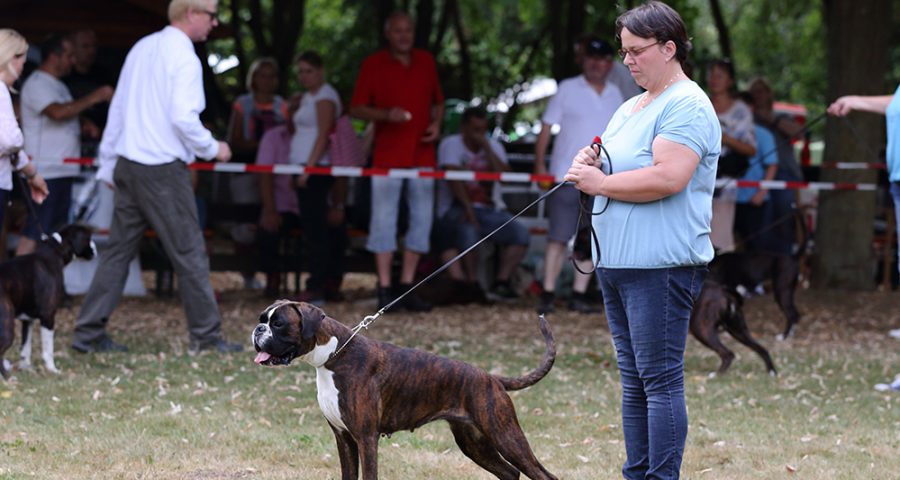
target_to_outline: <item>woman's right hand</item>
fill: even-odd
[[[855,97],[850,95],[846,96],[842,96],[832,103],[827,109],[827,113],[833,116],[843,117],[850,113],[855,107]]]
[[[281,215],[275,209],[264,209],[260,221],[260,227],[269,232],[278,232],[282,223]]]

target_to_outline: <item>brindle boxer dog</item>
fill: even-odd
[[[42,356],[46,369],[51,372],[59,373],[53,358],[54,350],[53,346],[55,314],[65,294],[63,272],[64,267],[75,257],[90,260],[96,255],[96,249],[91,239],[92,229],[82,225],[69,225],[38,243],[34,253],[14,258],[0,265],[0,361],[13,342],[16,315],[23,315],[21,358],[19,365],[21,369],[31,368],[31,319],[38,318],[41,324]],[[9,375],[4,360],[0,362],[0,374],[7,379]]]
[[[755,351],[763,359],[770,375],[775,376],[777,372],[768,351],[753,338],[746,323],[742,310],[742,297],[735,291],[730,289],[716,281],[708,278],[705,282],[700,295],[694,306],[690,321],[690,332],[702,343],[713,350],[720,356],[721,362],[717,374],[724,374],[728,369],[734,358],[734,353],[722,344],[719,338],[719,330],[723,329],[727,331],[737,340]]]
[[[550,371],[555,359],[555,344],[546,320],[541,316],[540,327],[545,340],[546,350],[541,365],[529,374],[518,378],[498,377],[465,363],[412,349],[403,348],[357,335],[336,355],[331,355],[350,338],[352,331],[311,304],[280,300],[264,309],[252,334],[252,341],[257,352],[255,362],[264,365],[286,365],[298,357],[316,368],[319,405],[336,438],[343,480],[357,479],[361,463],[364,480],[377,479],[377,456],[379,435],[387,435],[400,430],[413,430],[434,420],[445,419],[463,453],[484,469],[501,479],[518,479],[521,473],[532,479],[556,479],[536,459],[518,422],[514,405],[506,392],[526,388],[536,383]]]
[[[799,259],[789,255],[778,255],[763,253],[747,253],[729,252],[715,257],[709,266],[711,275],[723,284],[735,290],[740,286],[750,290],[770,278],[774,297],[786,320],[784,331],[775,338],[782,340],[788,339],[792,335],[801,316],[795,304],[795,292],[797,288],[800,269]]]

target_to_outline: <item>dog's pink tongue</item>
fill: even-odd
[[[254,360],[256,364],[261,364],[272,357],[270,354],[266,352],[258,352]]]

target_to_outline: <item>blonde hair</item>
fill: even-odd
[[[209,0],[172,0],[168,7],[168,18],[170,22],[174,21],[181,20],[185,17],[186,13],[189,9],[204,11],[208,8],[207,1]],[[213,8],[217,7],[217,0],[213,0]]]
[[[254,77],[260,68],[265,65],[269,65],[275,70],[276,74],[279,72],[279,67],[277,61],[271,57],[262,57],[255,60],[250,66],[245,79],[245,84],[248,92],[255,93],[255,89],[253,82]]]
[[[27,54],[28,44],[24,37],[16,31],[11,29],[0,29],[0,71],[8,71],[14,79],[17,75],[12,68],[12,61],[15,56]]]

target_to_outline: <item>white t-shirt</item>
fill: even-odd
[[[52,104],[64,104],[74,101],[65,84],[55,77],[41,70],[35,70],[23,84],[21,94],[21,110],[23,131],[25,143],[25,150],[32,158],[39,173],[46,179],[52,179],[75,176],[79,173],[79,166],[69,165],[63,163],[64,158],[80,158],[80,128],[78,116],[66,120],[56,121],[41,113]]]
[[[554,141],[548,172],[560,180],[565,176],[576,153],[582,148],[590,144],[595,136],[599,136],[605,129],[611,117],[624,100],[620,90],[614,84],[607,82],[602,92],[598,94],[582,75],[561,81],[558,91],[551,99],[542,117],[542,122],[549,125],[560,125],[560,131]]]
[[[438,150],[438,167],[452,166],[475,171],[492,171],[489,160],[483,151],[474,152],[468,149],[464,143],[461,134],[454,134],[445,138],[440,142]],[[453,201],[453,194],[446,182],[438,182],[437,213],[437,218],[441,217],[451,208]],[[489,139],[489,143],[496,156],[504,163],[508,163],[506,152],[502,145],[496,139]],[[497,205],[499,190],[491,188],[492,201]],[[480,182],[469,182],[473,188]],[[476,205],[485,203],[482,202],[472,202]]]
[[[342,114],[342,103],[336,90],[330,84],[324,83],[316,93],[307,92],[303,95],[299,109],[295,113],[292,119],[296,129],[291,141],[290,164],[306,165],[318,136],[318,123],[316,105],[320,100],[327,100],[333,102],[336,108],[335,119]],[[323,166],[330,164],[327,152],[316,165]]]

